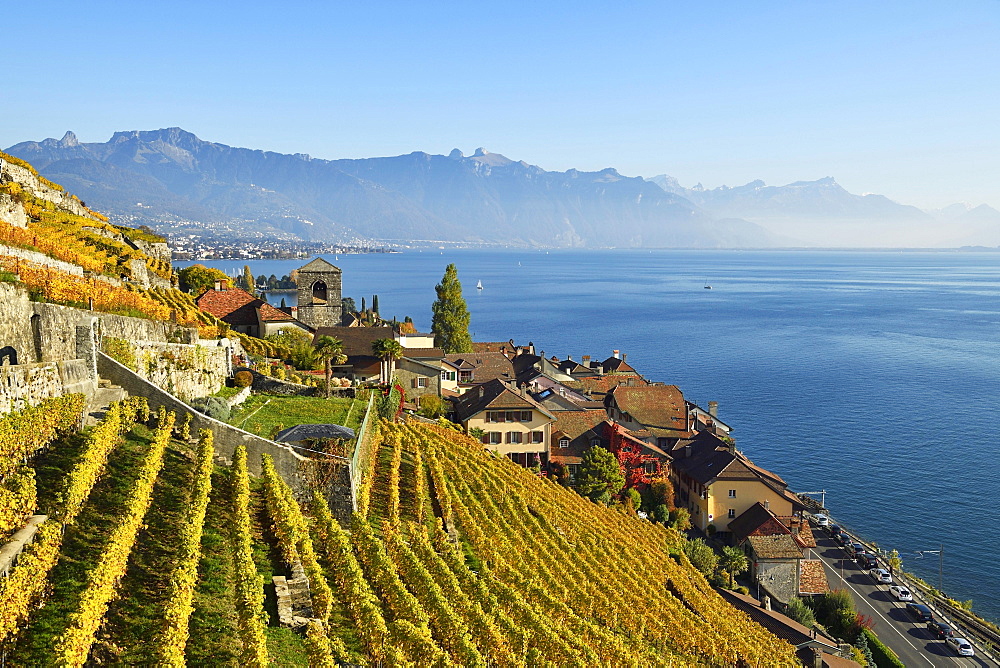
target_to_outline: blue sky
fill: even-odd
[[[736,185],[760,178],[773,185],[832,176],[854,193],[875,192],[926,208],[962,201],[1000,205],[1000,3],[991,0],[954,3],[755,2],[501,3],[168,2],[46,1],[4,18],[5,66],[0,85],[0,147],[75,131],[81,141],[106,141],[114,131],[180,126],[207,140],[239,146],[333,158],[474,149],[479,146],[553,170],[615,168],[627,175],[671,174],[685,185]]]

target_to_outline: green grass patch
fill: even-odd
[[[359,400],[339,398],[303,397],[291,397],[261,394],[251,396],[238,409],[234,410],[229,423],[263,437],[270,438],[282,429],[301,424],[337,424],[346,426],[357,431],[364,416],[365,404]]]
[[[232,398],[242,390],[242,388],[223,386],[220,390],[211,396],[217,396],[226,399]]]

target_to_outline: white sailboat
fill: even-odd
[[[481,280],[478,280],[476,288],[479,290],[484,290]]]

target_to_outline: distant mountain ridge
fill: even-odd
[[[95,207],[135,224],[148,224],[162,231],[179,226],[222,226],[236,234],[265,231],[313,240],[436,240],[553,247],[769,247],[782,240],[753,223],[708,215],[688,200],[637,177],[624,177],[615,170],[552,172],[479,149],[470,157],[456,149],[446,156],[416,152],[403,156],[347,160],[318,160],[302,154],[291,155],[240,148],[204,141],[178,127],[159,130],[118,132],[106,143],[81,143],[71,131],[62,138],[16,144],[7,151],[31,162],[47,177],[59,179]]]
[[[699,185],[692,188],[682,187],[676,178],[664,174],[648,179],[666,191],[686,198],[714,217],[737,216],[760,225],[773,232],[796,238],[807,245],[852,246],[957,246],[973,243],[1000,245],[1000,213],[985,204],[971,210],[960,205],[953,205],[938,212],[925,212],[916,207],[895,202],[883,195],[873,194],[856,195],[847,191],[830,176],[812,181],[800,181],[781,186],[767,186],[764,181],[756,180],[741,186],[706,189]]]
[[[16,144],[6,151],[34,164],[44,176],[63,184],[121,224],[147,224],[163,233],[208,231],[237,238],[266,237],[329,241],[460,242],[543,247],[649,247],[742,248],[792,246],[912,246],[1000,245],[1000,213],[989,207],[947,209],[929,213],[875,194],[852,195],[831,177],[770,187],[760,180],[732,188],[684,188],[673,176],[625,177],[616,170],[554,172],[478,148],[470,157],[455,149],[445,156],[418,152],[392,157],[328,160],[242,148],[205,141],[179,127],[158,130],[116,132],[108,142],[82,143],[69,131],[62,138]]]

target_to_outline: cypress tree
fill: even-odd
[[[244,281],[246,285],[246,291],[252,295],[256,296],[255,283],[255,279],[252,273],[251,269],[249,265],[244,265]]]
[[[376,315],[379,314],[379,301],[377,293],[376,295],[373,295],[372,310]]]
[[[448,353],[472,352],[472,342],[469,332],[470,314],[462,294],[462,289],[455,264],[449,264],[440,284],[435,287],[437,298],[432,307],[433,316],[431,329],[434,335],[434,344]]]
[[[367,312],[366,311],[366,301],[365,297],[362,297],[361,306],[361,313]]]

